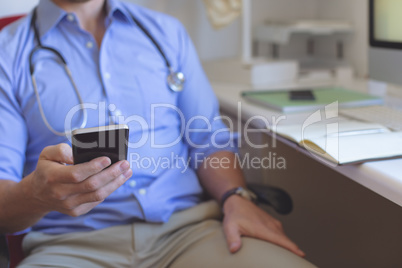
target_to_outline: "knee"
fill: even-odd
[[[242,248],[234,255],[239,262],[244,263],[245,267],[280,267],[287,268],[291,267],[304,268],[312,268],[317,267],[305,259],[298,256],[287,250],[283,248],[268,242],[252,238],[244,237],[242,239]]]

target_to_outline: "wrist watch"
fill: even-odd
[[[248,189],[241,187],[236,187],[224,193],[221,200],[221,206],[222,208],[225,202],[230,196],[234,195],[238,195],[254,203],[256,203],[257,199],[257,195],[255,193]]]

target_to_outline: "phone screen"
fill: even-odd
[[[91,160],[105,155],[111,159],[112,164],[125,159],[126,161],[127,157],[129,129],[125,127],[120,127],[112,129],[105,129],[105,126],[100,128],[96,128],[77,130],[72,137],[72,141],[74,164],[77,164],[91,161]]]

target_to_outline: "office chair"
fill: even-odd
[[[25,16],[23,15],[16,15],[18,16],[13,16],[4,18],[0,18],[0,30],[9,24]]]
[[[8,248],[7,237],[4,235],[0,234],[0,268],[7,267],[9,267],[9,264],[10,260]],[[6,26],[11,23],[25,16],[23,15],[15,15],[17,16],[13,16],[2,18],[0,18],[0,30],[1,30]],[[13,240],[17,240],[21,239],[22,241],[22,236],[21,238],[17,238]],[[15,244],[12,241],[11,244]]]
[[[281,189],[274,187],[265,185],[253,184],[249,184],[248,187],[250,190],[254,191],[257,196],[257,202],[260,204],[267,205],[273,208],[277,213],[285,215],[290,213],[292,209],[292,201],[290,197],[286,192]],[[0,268],[13,268],[24,258],[21,246],[24,235],[12,236],[13,235],[7,236],[3,234],[0,234]],[[0,30],[9,24],[23,17],[24,16],[16,16],[4,18],[0,19]]]
[[[7,243],[6,237],[4,235],[0,235],[0,266],[1,268],[6,267],[8,267],[9,263],[9,255]]]

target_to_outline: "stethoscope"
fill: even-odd
[[[35,7],[31,21],[31,26],[34,31],[34,37],[37,43],[37,45],[31,52],[29,56],[29,63],[30,73],[35,94],[41,116],[46,126],[50,131],[59,136],[64,136],[69,134],[72,132],[60,132],[55,130],[48,121],[45,115],[37,86],[36,80],[34,75],[35,67],[33,63],[33,58],[36,52],[41,50],[45,50],[50,52],[57,56],[62,63],[66,73],[71,83],[78,98],[80,107],[82,112],[82,122],[79,128],[86,128],[88,117],[86,109],[80,93],[69,69],[66,61],[60,52],[53,48],[45,46],[41,43],[39,32],[36,23],[37,15],[37,11]],[[132,19],[141,30],[151,41],[165,61],[165,64],[169,71],[167,78],[167,86],[174,92],[179,92],[183,90],[185,82],[185,77],[183,73],[174,70],[160,45],[145,27],[131,14]]]

